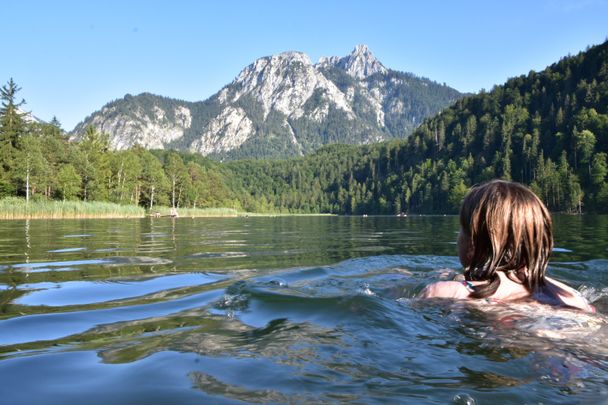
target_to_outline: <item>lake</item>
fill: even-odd
[[[608,308],[608,216],[555,216],[556,248],[548,271],[555,277],[572,285],[597,306],[599,313],[590,315],[563,309],[526,312],[526,307],[422,301],[413,298],[427,284],[462,271],[456,255],[458,217],[264,217],[209,219],[60,220],[0,221],[0,397],[5,404],[104,403],[120,404],[155,403],[479,403],[596,403],[608,401],[608,353],[606,319]]]

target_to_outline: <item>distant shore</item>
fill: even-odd
[[[136,205],[124,205],[108,202],[63,201],[47,200],[30,201],[26,203],[25,199],[16,197],[8,197],[0,200],[0,220],[39,219],[107,219],[115,218],[174,217],[171,213],[171,208],[163,206],[155,207],[150,211]],[[177,208],[178,217],[191,218],[242,217],[266,217],[289,216],[328,216],[332,214],[269,213],[254,213],[241,211],[231,208]]]

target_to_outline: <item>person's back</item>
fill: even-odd
[[[421,298],[486,299],[502,301],[510,301],[528,298],[545,304],[566,306],[593,312],[594,308],[574,289],[545,275],[549,257],[553,248],[552,225],[550,214],[540,199],[531,191],[521,184],[499,180],[495,180],[473,188],[464,198],[460,213],[461,228],[458,239],[459,257],[464,269],[464,281],[442,281],[427,286],[421,293]]]

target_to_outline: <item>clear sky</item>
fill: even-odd
[[[506,1],[400,0],[349,1],[323,0],[290,1],[286,0],[148,1],[125,0],[27,1],[0,0],[0,83],[5,84],[11,77],[23,88],[19,95],[27,101],[27,109],[43,120],[50,120],[55,114],[67,130],[111,100],[130,94],[146,92],[192,101],[204,100],[233,80],[243,68],[259,57],[290,50],[306,52],[315,63],[320,56],[345,56],[358,44],[366,44],[387,68],[409,72],[445,83],[461,91],[476,92],[504,82],[508,78],[543,68],[569,54],[575,54],[589,46],[604,42],[608,36],[608,0],[510,0]]]

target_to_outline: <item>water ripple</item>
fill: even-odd
[[[54,403],[94,402],[115,403],[190,403],[259,402],[284,403],[462,403],[473,400],[482,403],[598,403],[608,398],[608,353],[606,349],[608,301],[608,221],[602,217],[556,217],[556,248],[548,272],[575,287],[598,308],[598,315],[520,303],[503,306],[482,301],[421,301],[415,297],[429,282],[451,279],[462,271],[454,245],[459,226],[457,217],[358,218],[346,217],[101,220],[53,221],[0,221],[0,370],[5,388],[1,396],[6,403],[34,403],[43,398]],[[67,391],[65,381],[77,381]]]

